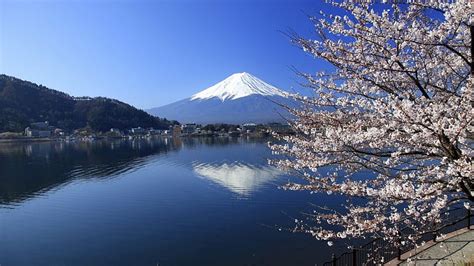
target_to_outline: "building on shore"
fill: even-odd
[[[246,123],[241,126],[243,134],[244,133],[249,133],[253,132],[257,129],[257,125],[253,123]]]
[[[154,136],[161,135],[163,132],[163,130],[159,130],[152,128],[151,127],[148,131],[147,135],[150,136]]]
[[[44,121],[46,122],[35,122],[30,124],[30,127],[25,128],[24,132],[27,137],[32,137],[47,138],[51,137],[54,127],[50,126],[48,121]]]
[[[34,137],[47,138],[51,136],[51,131],[47,130],[39,130],[28,127],[25,130],[25,135],[28,137]]]
[[[144,129],[140,127],[136,127],[138,128],[133,128],[131,129],[131,133],[135,135],[141,135],[145,134],[145,129]]]
[[[197,129],[197,125],[193,123],[189,123],[187,124],[183,124],[181,127],[181,133],[184,134],[189,135],[195,133]]]

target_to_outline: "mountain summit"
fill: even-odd
[[[204,99],[210,99],[216,97],[223,101],[228,100],[233,100],[255,94],[269,96],[284,96],[284,92],[271,85],[248,73],[243,72],[241,73],[237,73],[230,76],[224,80],[198,93],[191,96],[191,100]]]
[[[291,104],[290,100],[284,97],[285,92],[248,73],[244,72],[234,74],[230,76],[218,83],[183,100],[160,107],[154,108],[147,111],[151,114],[162,116],[176,120],[182,123],[196,123],[200,124],[221,123],[235,124],[252,123],[284,122],[286,117],[288,117],[288,112],[276,103],[287,104]]]

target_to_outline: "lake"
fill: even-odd
[[[277,188],[292,177],[266,164],[271,155],[265,140],[253,140],[238,138],[158,138],[149,139],[83,142],[71,143],[59,142],[0,144],[0,265],[235,265],[315,265],[330,259],[332,252],[340,251],[343,247],[329,247],[325,242],[315,240],[308,235],[292,233],[285,229],[293,227],[295,218],[299,219],[312,208],[311,203],[335,206],[342,204],[342,200],[326,195],[286,191]]]

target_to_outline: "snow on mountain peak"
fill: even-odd
[[[276,95],[280,96],[284,96],[284,91],[281,90],[273,86],[246,72],[236,73],[232,75],[220,82],[198,93],[191,96],[191,100],[208,99],[217,97],[223,101],[228,100],[233,100],[251,95],[256,94],[267,96],[272,96]]]

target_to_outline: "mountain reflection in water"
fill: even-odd
[[[199,164],[195,163],[193,167],[194,172],[198,175],[208,179],[238,194],[247,196],[264,184],[270,182],[281,174],[281,172],[275,168],[267,166],[257,166],[240,162],[236,162],[231,164],[226,163],[218,164],[209,164],[203,163]]]
[[[113,178],[141,168],[151,163],[167,153],[187,148],[187,152],[182,156],[174,158],[176,164],[186,168],[192,168],[197,174],[221,185],[238,194],[247,195],[263,184],[278,176],[279,171],[274,168],[267,166],[263,154],[257,162],[261,165],[248,163],[249,159],[245,152],[241,152],[241,143],[247,143],[254,153],[265,154],[264,140],[251,140],[232,138],[188,138],[184,139],[174,138],[156,138],[152,139],[119,140],[86,142],[52,142],[30,143],[16,143],[0,144],[0,204],[12,204],[44,193],[78,179],[91,180],[100,180]],[[202,145],[210,147],[210,152],[194,148]]]
[[[292,228],[294,219],[311,210],[310,202],[321,203],[330,206],[340,205],[343,200],[325,195],[312,195],[308,193],[282,191],[277,188],[293,178],[266,164],[271,153],[264,140],[237,138],[158,138],[154,139],[121,140],[68,143],[58,142],[0,144],[0,265],[242,265],[312,265],[329,259],[334,246],[329,251],[327,244],[314,240],[309,235],[295,234],[276,228]]]

